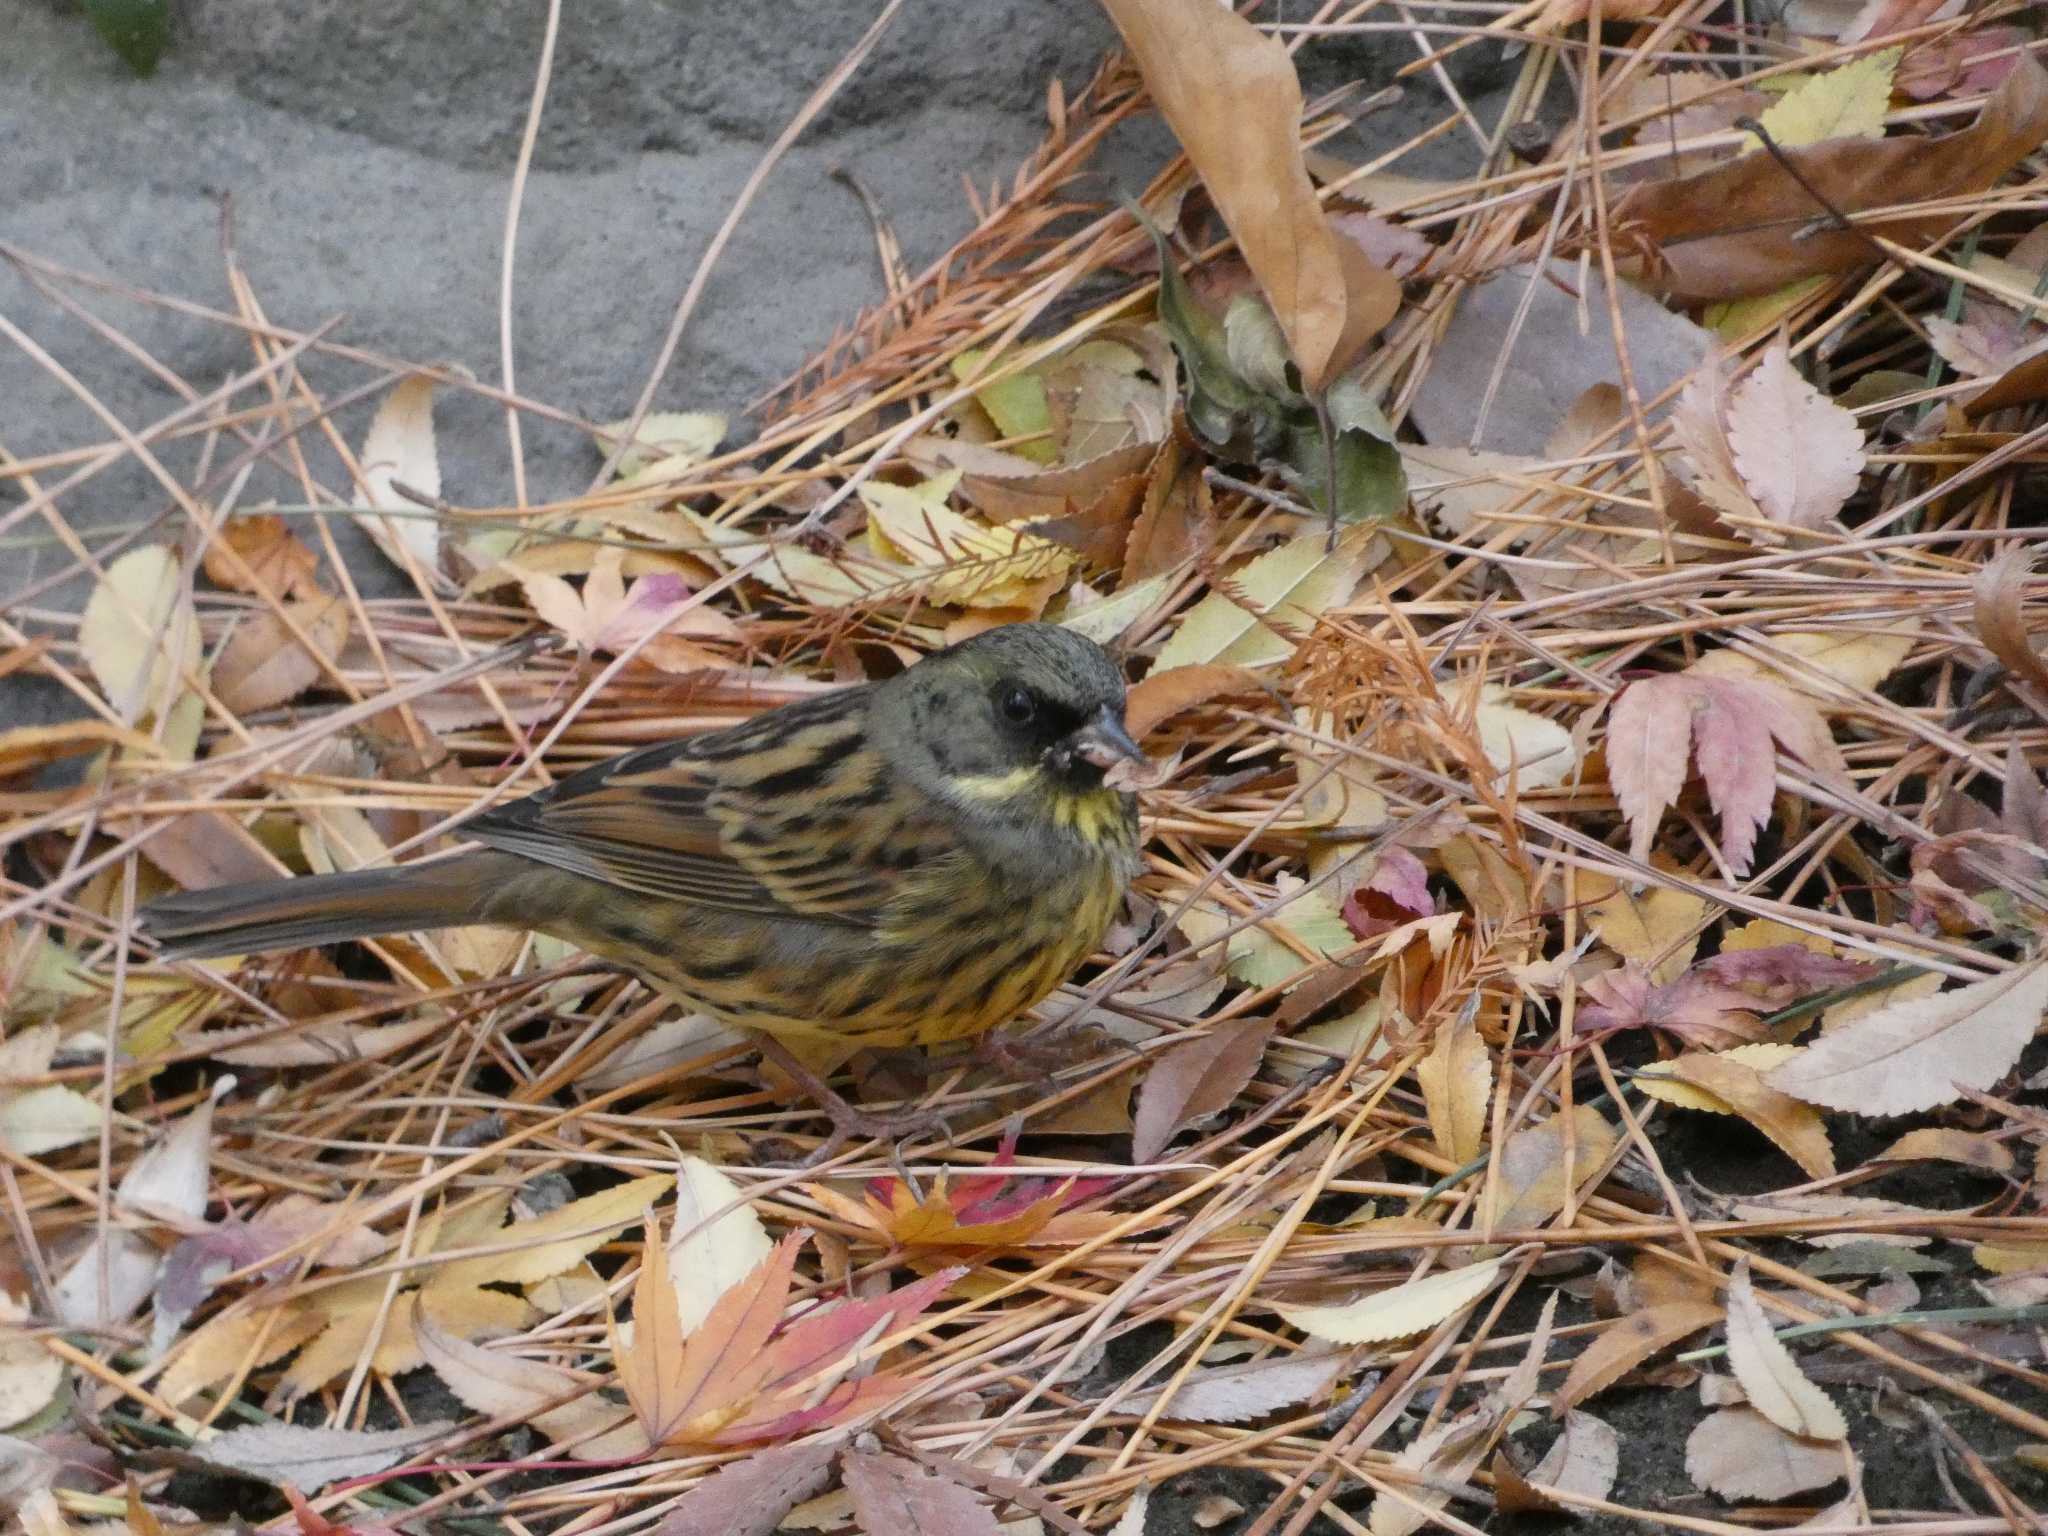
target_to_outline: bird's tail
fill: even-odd
[[[488,921],[491,898],[525,861],[494,851],[476,851],[452,857],[386,868],[231,886],[180,893],[148,904],[136,914],[139,929],[159,942],[165,959],[203,958],[302,947]]]

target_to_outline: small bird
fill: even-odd
[[[1098,645],[1054,624],[1022,623],[992,629],[924,659],[892,678],[780,707],[724,730],[631,751],[471,819],[460,829],[482,847],[394,867],[188,892],[144,906],[136,921],[170,959],[235,955],[473,923],[542,931],[629,967],[693,1007],[750,1032],[832,1115],[835,1147],[850,1136],[901,1134],[904,1118],[869,1115],[847,1104],[781,1042],[810,1039],[847,1047],[929,1045],[983,1035],[1047,996],[1097,947],[1137,869],[1137,806],[1109,769],[1147,760],[1124,726],[1124,677]]]

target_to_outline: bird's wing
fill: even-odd
[[[641,895],[763,917],[799,917],[865,927],[878,925],[902,883],[924,858],[943,851],[886,762],[869,747],[858,699],[835,695],[766,715],[729,731],[638,750],[585,770],[538,794],[482,814],[462,829],[486,844]]]

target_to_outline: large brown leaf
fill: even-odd
[[[1634,186],[1614,206],[1614,221],[1623,238],[1641,241],[1657,253],[1655,277],[1674,295],[1689,301],[1722,300],[1769,292],[1802,277],[1853,269],[1871,262],[1876,252],[1866,234],[1827,227],[1827,210],[1768,153],[1757,152],[1695,176]],[[1876,140],[1838,139],[1784,152],[1803,180],[1845,214],[1955,197],[1988,188],[2048,137],[2048,70],[2024,58],[1989,99],[1973,127],[1941,138],[1902,136]],[[1927,239],[1955,221],[1954,212],[1866,220],[1870,232],[1905,244]]]
[[[1306,172],[1299,139],[1304,97],[1286,46],[1214,0],[1102,0],[1138,64],[1154,102],[1180,141],[1273,309],[1308,393],[1317,393],[1348,367],[1399,307],[1399,284],[1331,226]]]

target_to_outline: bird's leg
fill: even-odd
[[[930,1109],[910,1109],[889,1113],[876,1113],[851,1104],[793,1051],[771,1036],[763,1034],[755,1037],[764,1060],[771,1061],[797,1084],[832,1122],[833,1130],[824,1143],[805,1158],[799,1166],[815,1166],[833,1157],[849,1142],[861,1139],[878,1140],[893,1149],[901,1139],[928,1134],[950,1136],[950,1128],[942,1115]]]

